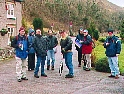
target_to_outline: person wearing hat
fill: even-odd
[[[78,52],[78,67],[81,67],[81,63],[82,53],[82,47],[83,46],[79,47],[76,45],[75,44],[76,49]],[[78,32],[79,33],[76,37],[75,41],[78,41],[76,40],[81,41],[83,40],[83,28],[80,28]],[[86,64],[85,65],[86,67]]]
[[[83,32],[84,37],[83,35],[83,40],[79,42],[82,43],[82,56],[84,63],[83,69],[87,71],[90,71],[91,67],[91,60],[92,46],[92,39],[90,35],[88,34],[88,30],[85,29]]]
[[[28,54],[27,49],[28,51],[27,42],[27,37],[25,33],[25,28],[24,27],[20,27],[19,32],[19,34],[12,40],[12,44],[11,44],[13,48],[14,46],[16,53],[15,52],[16,63],[16,67],[17,81],[20,82],[23,80],[28,80],[26,76],[27,63],[26,59]]]
[[[64,30],[60,32],[61,37],[62,37],[60,41],[61,50],[61,54],[62,53],[65,60],[65,63],[68,69],[69,69],[69,72],[66,76],[65,74],[65,78],[73,78],[74,76],[73,68],[74,70],[73,66],[72,59],[73,52],[72,54],[72,44],[73,42],[69,36],[68,37],[67,31]]]
[[[111,75],[107,77],[118,79],[119,77],[120,72],[119,71],[118,61],[118,57],[121,51],[121,41],[117,38],[119,37],[116,37],[113,33],[114,30],[112,29],[108,29],[108,36],[105,41],[104,44],[104,48],[106,48],[106,49],[105,53],[108,58],[109,66],[111,71]]]
[[[35,66],[35,51],[33,46],[34,36],[34,31],[31,27],[29,30],[28,43],[28,71],[34,70]]]

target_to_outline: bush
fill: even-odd
[[[37,31],[35,30],[40,29],[42,32],[41,33],[43,34],[43,22],[41,18],[34,18],[33,22],[34,30]]]
[[[96,54],[94,50],[93,50],[91,54],[91,63],[92,61],[91,66],[94,67],[95,67],[96,58]]]
[[[110,73],[110,70],[107,57],[105,57],[100,59],[96,62],[95,66],[95,70],[98,71],[102,72],[106,72]]]

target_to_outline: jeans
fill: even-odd
[[[73,53],[72,52],[68,52],[64,54],[65,62],[66,65],[69,70],[69,74],[73,75],[73,73],[74,75],[73,70],[72,57]]]
[[[120,72],[119,71],[118,61],[118,57],[108,57],[109,66],[111,71],[111,74],[114,76],[119,75]]]
[[[47,53],[47,66],[50,65],[50,57],[52,60],[51,65],[54,66],[55,58],[55,54],[54,50],[48,50]]]
[[[44,68],[46,57],[47,56],[40,57],[42,56],[37,56],[37,61],[36,66],[34,71],[34,75],[38,75],[38,73],[40,65],[41,63],[41,74],[44,74]]]

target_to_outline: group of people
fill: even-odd
[[[47,75],[44,70],[44,68],[46,57],[47,59],[47,70],[54,70],[55,56],[55,51],[57,44],[58,46],[58,41],[56,37],[53,35],[53,31],[52,30],[48,30],[48,35],[43,37],[42,32],[39,28],[35,32],[34,30],[30,28],[29,30],[29,34],[27,36],[25,33],[25,28],[23,27],[22,26],[19,30],[19,34],[12,40],[11,45],[11,46],[15,48],[16,67],[17,81],[20,82],[23,80],[28,80],[28,78],[26,76],[27,65],[27,61],[26,59],[28,56],[28,71],[34,70],[34,77],[39,78],[38,71],[39,73],[39,68],[41,65],[41,76],[46,77],[47,77]],[[78,41],[80,45],[81,46],[75,45],[78,52],[78,67],[81,67],[82,62],[82,60],[84,64],[83,69],[87,71],[90,71],[91,67],[91,61],[92,45],[93,41],[91,36],[88,34],[88,30],[80,28],[79,30],[79,34],[76,37],[75,41],[79,40]],[[108,30],[109,37],[106,40],[104,44],[104,46],[106,49],[106,55],[108,58],[109,66],[111,70],[111,75],[108,77],[112,77],[119,78],[118,56],[120,54],[121,48],[121,44],[117,37],[116,38],[113,34],[113,30]],[[64,60],[65,58],[65,63],[69,71],[69,73],[65,75],[65,78],[73,78],[74,76],[74,71],[72,59],[73,52],[72,51],[72,46],[73,42],[69,36],[66,30],[63,30],[58,33],[61,35],[60,45],[61,47],[61,52],[63,55]],[[36,65],[35,67],[35,54],[37,58]]]
[[[103,45],[106,50],[105,53],[108,59],[109,66],[111,71],[111,75],[107,77],[118,79],[119,77],[120,72],[119,71],[118,57],[121,51],[121,42],[119,38],[113,34],[114,29],[113,31],[113,29],[108,29],[108,35]],[[77,52],[78,50],[78,67],[82,67],[81,66],[83,60],[84,65],[83,63],[83,69],[87,71],[90,71],[91,67],[91,59],[92,47],[93,41],[91,37],[88,33],[88,30],[85,29],[84,31],[81,27],[79,30],[79,34],[76,37],[75,41],[77,42],[77,39],[79,44],[75,45],[76,47]]]
[[[23,80],[28,80],[28,78],[26,76],[27,65],[27,61],[26,59],[28,56],[28,71],[34,70],[34,77],[39,78],[39,75],[38,75],[40,64],[41,66],[41,76],[46,77],[47,77],[47,75],[44,70],[44,68],[46,57],[47,55],[47,70],[54,70],[55,56],[56,51],[55,51],[57,44],[58,46],[58,41],[56,37],[53,35],[53,31],[52,30],[48,30],[48,34],[47,36],[43,36],[42,33],[43,32],[39,29],[38,28],[35,32],[34,30],[30,28],[29,30],[29,34],[27,36],[25,33],[25,28],[20,26],[19,33],[15,38],[13,38],[11,42],[11,46],[15,48],[16,67],[17,81],[20,82]],[[73,72],[72,55],[72,42],[71,38],[67,36],[66,31],[65,32],[64,30],[60,32],[60,34],[62,37],[61,42],[60,40],[61,50],[62,54],[65,59],[66,65],[69,70],[69,73],[64,77],[67,78],[73,78]],[[37,58],[36,65],[35,67],[35,64],[35,54]]]

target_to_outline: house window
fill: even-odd
[[[14,18],[14,4],[7,4],[7,18]]]

